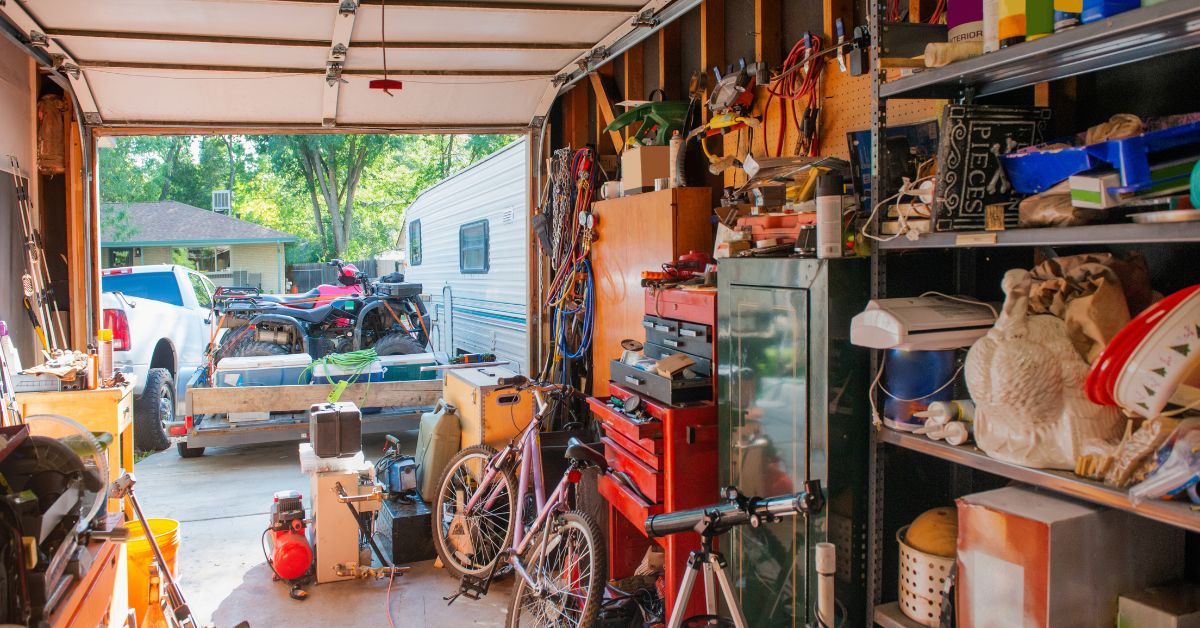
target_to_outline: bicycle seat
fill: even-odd
[[[583,464],[597,467],[602,473],[606,473],[608,469],[607,461],[603,454],[596,449],[601,444],[585,444],[573,437],[568,440],[568,446],[565,453],[566,458]]]

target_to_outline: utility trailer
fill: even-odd
[[[308,409],[314,404],[325,401],[335,386],[330,384],[230,387],[212,387],[200,383],[198,373],[188,384],[186,421],[172,426],[169,431],[181,457],[198,457],[208,447],[282,442],[308,439]],[[340,396],[340,401],[353,402],[365,411],[362,418],[362,434],[378,434],[413,428],[420,415],[432,409],[442,394],[442,379],[349,384]],[[231,421],[230,416],[241,413],[269,413],[268,419]]]

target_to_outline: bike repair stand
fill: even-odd
[[[713,540],[725,531],[717,529],[720,517],[716,512],[708,512],[696,526],[696,530],[701,536],[701,549],[691,552],[681,585],[673,605],[667,628],[680,628],[683,624],[685,609],[693,591],[698,572],[703,570],[706,611],[705,619],[711,621],[720,621],[714,587],[719,586],[733,623],[736,628],[747,628],[747,623],[741,611],[725,570],[727,564],[724,556],[713,548]]]

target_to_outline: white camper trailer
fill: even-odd
[[[424,191],[406,210],[402,244],[407,256],[406,281],[422,283],[433,321],[432,342],[434,349],[454,355],[461,353],[495,353],[499,359],[514,361],[523,373],[528,373],[527,293],[528,193],[526,139],[520,139]]]

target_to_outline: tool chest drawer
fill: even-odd
[[[685,378],[672,379],[627,365],[618,360],[613,360],[610,365],[610,372],[615,382],[643,396],[672,405],[712,399],[712,381],[710,377]]]
[[[666,334],[675,335],[679,332],[680,322],[675,320],[649,315],[644,316],[642,324],[648,334],[652,331]]]
[[[663,513],[663,506],[659,504],[651,504],[639,497],[635,493],[624,486],[618,481],[606,475],[601,475],[598,479],[598,491],[612,507],[619,511],[627,520],[639,526],[650,516]]]
[[[695,365],[689,368],[699,375],[712,377],[712,364],[711,357],[692,354],[685,354],[695,362]],[[683,353],[681,351],[652,343],[646,343],[644,346],[644,353],[646,357],[656,359],[661,359],[677,353]]]
[[[714,326],[716,322],[716,291],[668,289],[666,290],[647,290],[645,294],[645,312],[656,317],[690,322]]]
[[[713,346],[711,334],[706,331],[680,328],[676,333],[662,332],[655,329],[647,329],[646,336],[647,342],[692,355],[713,356]],[[691,327],[706,327],[692,324],[682,323]]]
[[[610,468],[610,472],[620,472],[633,481],[639,492],[652,503],[661,503],[663,499],[663,475],[624,447],[616,439],[607,436],[602,438],[605,456]]]
[[[606,401],[592,397],[588,399],[588,403],[595,415],[609,434],[617,433],[629,443],[656,456],[662,454],[662,423],[656,420],[638,421],[609,405]],[[610,392],[615,392],[615,387],[610,386]],[[626,392],[621,398],[627,397],[630,393]]]

